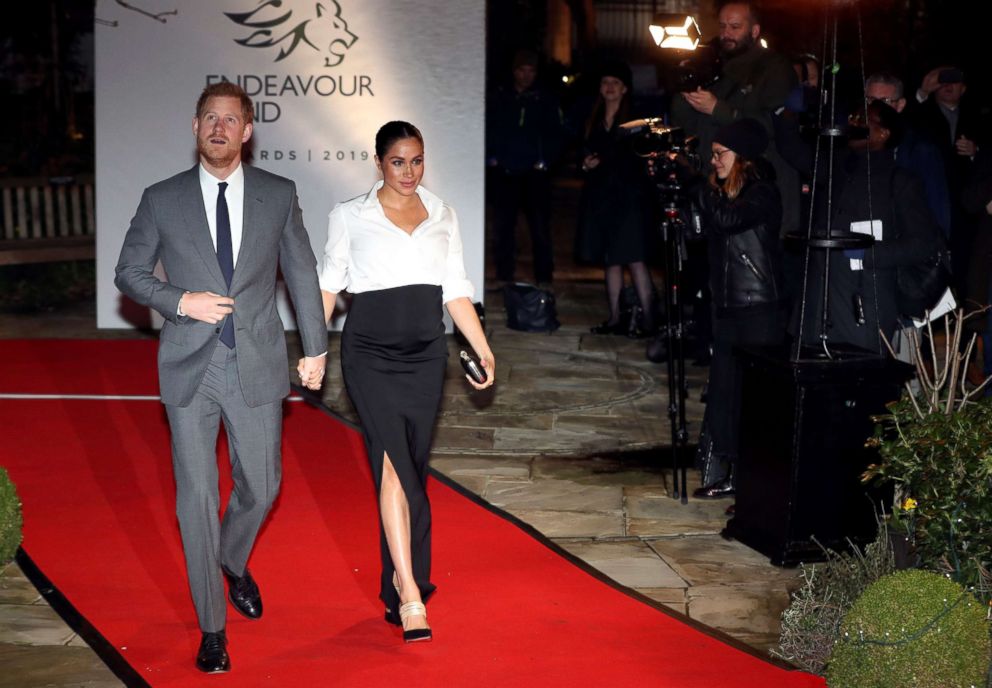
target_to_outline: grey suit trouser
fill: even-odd
[[[224,585],[221,567],[239,576],[243,574],[257,534],[278,492],[281,478],[281,440],[282,400],[253,408],[246,404],[239,381],[236,350],[219,343],[191,403],[184,407],[165,405],[171,431],[174,472],[177,490],[177,512],[186,560],[189,583],[201,630],[206,633],[224,630],[226,614]],[[215,450],[221,418],[227,433],[234,487],[221,522],[219,516],[218,462]]]

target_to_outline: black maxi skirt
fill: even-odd
[[[365,292],[354,295],[342,335],[342,372],[347,391],[359,416],[375,484],[377,500],[380,495],[384,461],[382,455],[387,454],[404,490],[410,513],[412,568],[422,599],[426,602],[436,588],[431,582],[431,512],[425,489],[433,429],[440,404],[447,354],[442,315],[442,292],[438,285],[410,285],[401,287]],[[392,584],[394,568],[380,517],[380,543],[382,566],[379,597],[395,615],[399,607],[399,596]]]

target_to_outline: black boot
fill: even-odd
[[[717,499],[731,497],[735,496],[735,483],[734,464],[730,463],[726,476],[702,487],[698,488],[694,491],[693,496],[698,499]]]

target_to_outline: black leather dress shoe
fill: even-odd
[[[196,665],[199,670],[206,673],[224,673],[230,671],[230,660],[226,648],[227,643],[225,631],[218,632],[204,632],[196,659]]]
[[[259,589],[247,568],[241,577],[236,576],[225,568],[223,571],[229,586],[229,600],[238,612],[249,619],[257,619],[261,617],[263,609]]]
[[[693,497],[699,499],[717,499],[731,497],[735,495],[735,486],[732,478],[725,478],[710,485],[698,488],[693,493]]]

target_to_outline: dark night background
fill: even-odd
[[[0,30],[0,44],[3,48],[0,73],[0,121],[4,134],[0,148],[0,177],[71,175],[93,171],[93,2],[40,0],[8,4]],[[603,55],[618,55],[637,65],[657,65],[663,79],[667,58],[647,43],[645,17],[672,6],[695,7],[706,39],[715,31],[712,0],[670,3],[604,0],[489,0],[489,82],[507,77],[513,52],[520,47],[535,48],[548,57],[543,77],[560,90],[565,105],[576,102],[591,80],[578,79],[566,86],[560,76],[586,72]],[[982,4],[928,0],[864,0],[856,5],[849,2],[829,3],[839,14],[839,58],[841,79],[856,84],[860,78],[857,7],[867,72],[888,69],[902,75],[910,92],[930,67],[950,61],[963,67],[969,79],[969,98],[988,105],[990,89],[982,66],[986,63],[984,25],[977,15]],[[769,0],[763,3],[763,33],[773,48],[789,54],[807,52],[821,55],[824,42],[824,15],[828,5],[820,0]]]

